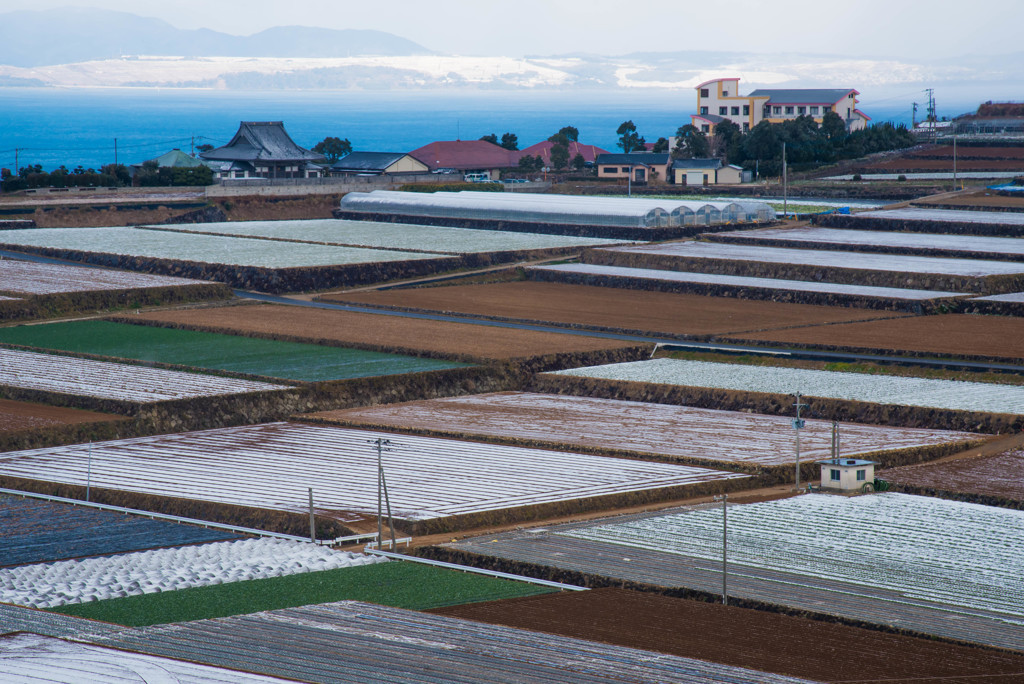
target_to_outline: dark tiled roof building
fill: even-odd
[[[200,157],[208,162],[221,177],[248,178],[303,178],[319,176],[321,169],[313,162],[323,162],[323,156],[297,145],[284,129],[283,122],[243,122],[229,143],[219,148],[200,153]]]

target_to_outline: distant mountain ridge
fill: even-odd
[[[116,58],[122,55],[176,55],[185,56],[334,58],[356,56],[398,56],[431,55],[432,51],[414,42],[386,32],[370,30],[341,30],[296,26],[276,27],[248,36],[237,36],[207,29],[181,30],[164,21],[124,12],[90,9],[66,8],[40,11],[25,10],[0,14],[0,64],[21,67],[36,67]]]

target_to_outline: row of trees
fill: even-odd
[[[120,164],[107,164],[97,170],[80,166],[70,170],[63,165],[51,172],[45,172],[40,164],[21,167],[16,176],[5,168],[0,179],[0,188],[5,192],[37,188],[106,187],[129,186],[133,184],[133,178],[127,166]],[[209,185],[213,183],[213,172],[209,167],[201,166],[186,168],[159,167],[155,161],[147,161],[134,175],[134,184],[141,186],[194,186]]]

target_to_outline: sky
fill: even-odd
[[[968,54],[995,55],[1021,51],[1020,27],[1024,25],[1024,0],[986,0],[983,11],[973,11],[960,0],[860,0],[851,3],[826,0],[734,0],[704,4],[693,0],[501,0],[289,0],[37,0],[0,0],[0,11],[68,7],[96,7],[160,18],[182,29],[207,28],[237,35],[248,35],[273,26],[294,25],[380,30],[390,32],[442,53],[476,56],[552,55],[573,52],[618,55],[639,51],[716,50],[768,53],[781,52],[848,54],[861,58],[900,58],[935,59]]]

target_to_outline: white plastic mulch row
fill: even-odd
[[[615,380],[781,394],[801,393],[808,397],[819,397],[885,404],[1024,415],[1024,387],[1011,385],[804,369],[664,359],[656,359],[557,371],[556,375],[578,376]]]
[[[8,684],[52,684],[56,682],[73,682],[77,684],[138,684],[145,682],[152,684],[232,684],[285,683],[282,679],[156,656],[143,654],[33,634],[20,633],[0,638],[0,677]]]
[[[288,387],[254,381],[191,373],[55,355],[0,348],[0,385],[83,396],[146,403],[194,397],[286,389]]]
[[[71,604],[226,583],[350,567],[380,562],[382,558],[332,550],[309,543],[261,538],[146,551],[109,556],[0,569],[0,601],[36,608],[48,608]]]
[[[1017,225],[1024,225],[1024,214],[1013,212],[1003,212],[964,210],[917,208],[911,207],[899,209],[868,211],[856,214],[857,217],[892,219],[908,219],[912,220],[954,222]]]
[[[722,233],[718,235],[755,242],[762,239],[799,242],[807,242],[836,245],[852,245],[872,247],[908,248],[1006,254],[1019,257],[1024,256],[1024,239],[1013,237],[996,237],[965,235],[918,233],[828,228],[802,227],[802,228],[763,229]]]
[[[7,230],[0,232],[0,244],[75,250],[90,252],[209,263],[272,268],[304,267],[438,258],[433,254],[286,242],[122,227],[99,228],[62,228]]]
[[[306,241],[380,249],[400,249],[457,254],[484,252],[531,250],[578,246],[582,247],[601,246],[624,242],[606,239],[435,226],[328,219],[315,220],[230,222],[183,226],[148,226],[160,230],[190,231],[219,234]]]
[[[48,294],[66,292],[74,292],[191,285],[206,282],[181,278],[57,264],[45,264],[5,259],[0,261],[0,291],[30,294]]]
[[[908,289],[823,282],[737,276],[692,272],[574,263],[567,264],[532,266],[526,270],[545,271],[572,274],[643,279],[682,283],[712,284],[731,287],[758,288],[772,290],[838,294],[889,299],[912,300],[924,300],[951,297],[964,296],[963,293],[931,290]]]
[[[852,268],[864,270],[906,273],[920,273],[977,277],[1024,273],[1024,264],[1003,261],[933,257],[784,248],[704,242],[678,242],[647,245],[606,248],[610,251],[635,253],[659,256],[716,260],[731,260],[838,268]]]
[[[730,565],[739,573],[746,566],[893,591],[910,598],[1006,614],[1010,622],[1024,625],[1024,512],[919,496],[888,493],[850,498],[824,494],[811,494],[777,501],[731,506],[728,515],[728,549]],[[722,513],[716,509],[705,509],[614,524],[584,528],[558,533],[565,536],[714,560],[721,559]]]
[[[372,441],[381,438],[392,442],[382,456],[393,514],[404,519],[419,520],[628,492],[673,487],[743,477],[738,474],[695,467],[437,438],[293,423],[273,423],[94,443],[87,445],[65,446],[0,454],[0,475],[84,485],[91,475],[91,486],[288,511],[308,511],[308,488],[314,488],[315,507],[335,517],[377,513],[377,453]]]

